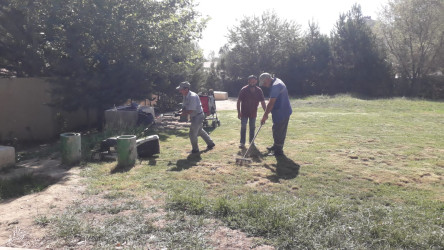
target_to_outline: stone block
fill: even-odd
[[[0,146],[0,169],[6,167],[15,165],[15,149],[14,147],[4,146]]]
[[[219,91],[214,91],[214,94],[215,100],[228,100],[228,94],[227,92]]]

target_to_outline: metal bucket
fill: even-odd
[[[134,135],[122,135],[117,137],[117,150],[118,166],[123,167],[131,166],[135,165],[137,155],[136,136]]]
[[[60,134],[61,146],[62,163],[66,165],[73,165],[79,163],[81,160],[81,137],[80,133],[68,132],[70,133],[64,133]]]

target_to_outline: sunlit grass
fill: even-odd
[[[263,238],[267,243],[284,248],[416,248],[444,248],[444,136],[444,103],[419,100],[394,99],[380,100],[363,100],[345,96],[330,97],[319,96],[292,100],[293,109],[284,150],[286,157],[269,157],[258,155],[250,166],[237,166],[234,159],[243,153],[238,147],[240,123],[236,111],[219,111],[221,126],[210,132],[216,144],[215,149],[196,155],[188,155],[191,149],[186,130],[170,134],[160,131],[153,131],[161,136],[161,154],[157,157],[140,161],[131,169],[115,172],[116,163],[90,163],[83,173],[89,180],[88,193],[120,204],[111,209],[109,205],[98,206],[89,210],[74,210],[78,213],[109,214],[119,214],[124,211],[143,210],[143,205],[132,200],[149,196],[171,212],[169,219],[183,213],[187,216],[186,222],[193,224],[193,228],[205,218],[218,218],[229,226]],[[257,137],[256,144],[261,154],[267,153],[265,147],[272,144],[271,121],[267,121]],[[185,230],[180,226],[160,229],[149,226],[141,233],[157,235]],[[197,240],[202,232],[196,229],[195,233],[183,235],[190,246],[208,247],[207,242]],[[177,246],[177,242],[168,242],[163,246]],[[133,239],[142,243],[145,236]],[[201,149],[205,142],[200,141]]]

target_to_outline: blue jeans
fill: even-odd
[[[245,144],[246,138],[247,123],[249,120],[249,142],[251,142],[253,140],[255,132],[255,124],[256,118],[241,117],[241,135],[240,142],[241,144]]]

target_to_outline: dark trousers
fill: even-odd
[[[273,134],[274,144],[275,151],[282,151],[283,149],[284,144],[287,132],[288,125],[289,121],[289,117],[285,119],[276,123],[273,123],[272,130]]]
[[[256,117],[252,118],[245,117],[241,117],[241,127],[240,142],[241,144],[245,144],[246,140],[246,137],[247,123],[249,120],[249,142],[251,142],[253,140],[255,132],[255,127]]]

